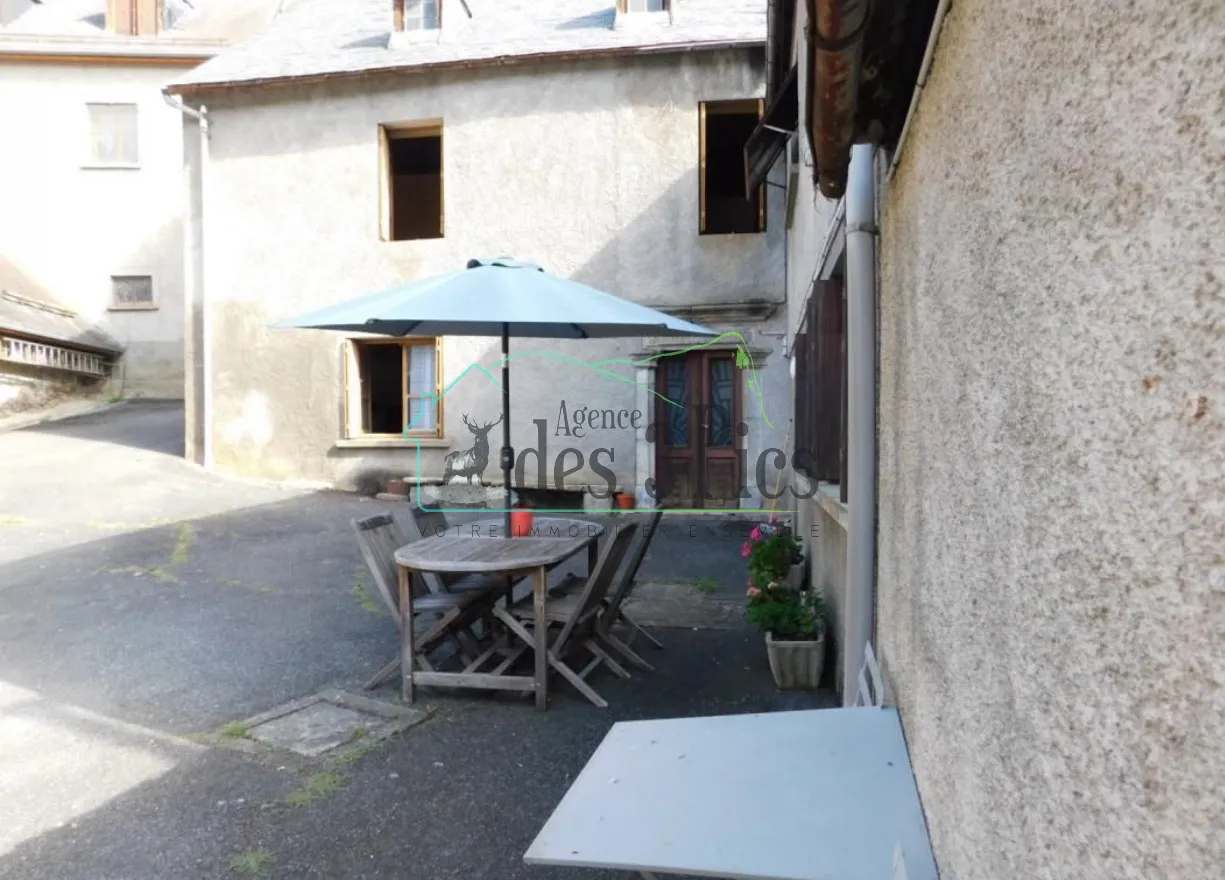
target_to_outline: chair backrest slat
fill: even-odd
[[[619,571],[610,591],[607,614],[603,625],[608,626],[615,620],[621,606],[631,593],[636,581],[636,576],[651,543],[663,514],[663,510],[657,510],[635,522],[635,532],[641,531],[640,538],[628,554],[624,564]]]
[[[627,523],[618,527],[611,538],[605,542],[595,568],[587,579],[574,611],[565,624],[556,642],[556,650],[561,651],[577,623],[591,611],[599,606],[607,593],[616,572],[634,535],[635,524]]]
[[[394,558],[396,550],[408,543],[391,514],[380,514],[352,521],[363,558],[375,581],[375,586],[380,598],[399,625],[399,591],[397,567]],[[419,591],[414,578],[414,596]]]
[[[428,537],[438,534],[450,527],[445,513],[440,510],[428,510],[417,505],[413,505],[411,512],[420,537]]]
[[[426,538],[443,535],[450,526],[445,513],[440,510],[427,510],[414,503],[411,512],[415,527],[412,539]],[[447,573],[443,574],[430,574],[427,578],[427,585],[432,592],[445,592],[450,585],[462,579],[465,575],[461,573]]]

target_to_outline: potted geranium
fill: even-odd
[[[775,581],[786,584],[798,590],[803,584],[803,555],[800,543],[792,533],[789,527],[783,524],[774,515],[769,523],[759,524],[750,532],[748,541],[742,547],[742,556],[748,557],[750,579],[753,585],[760,587],[770,582]]]
[[[772,521],[770,525],[756,527],[741,552],[749,559],[750,578],[747,593],[748,599],[747,616],[750,622],[764,632],[770,669],[779,689],[816,689],[823,671],[824,651],[824,604],[818,592],[797,590],[787,582],[789,572],[799,554],[798,544],[787,528]]]

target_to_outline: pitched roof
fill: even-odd
[[[167,91],[186,92],[196,89],[432,67],[496,65],[518,60],[586,54],[597,55],[674,52],[725,47],[764,45],[766,37],[766,0],[673,0],[671,13],[616,14],[615,0],[443,0],[442,28],[430,32],[392,33],[393,0],[289,0],[270,25],[246,43],[228,50],[171,82]]]
[[[0,289],[0,335],[7,331],[28,338],[98,352],[117,354],[123,351],[123,346],[108,334],[72,311],[51,303],[30,299]]]

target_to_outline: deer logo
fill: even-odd
[[[488,433],[502,421],[503,415],[493,422],[480,426],[470,420],[465,412],[463,422],[475,436],[474,446],[470,449],[449,453],[444,460],[444,473],[442,481],[445,486],[453,476],[466,477],[470,486],[474,476],[480,478],[487,467],[489,459]]]

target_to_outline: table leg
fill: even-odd
[[[403,566],[397,566],[398,574],[400,620],[401,626],[401,660],[402,698],[405,703],[412,703],[414,699],[413,672],[414,658],[411,577],[411,571]]]
[[[546,610],[547,583],[548,573],[543,566],[533,571],[533,603],[535,630],[534,634],[535,666],[535,685],[536,707],[541,710],[547,709],[548,696],[547,692],[548,674],[548,639]]]
[[[599,543],[597,539],[593,539],[588,543],[587,550],[587,561],[588,577],[590,578],[594,572],[598,561],[599,551]]]

